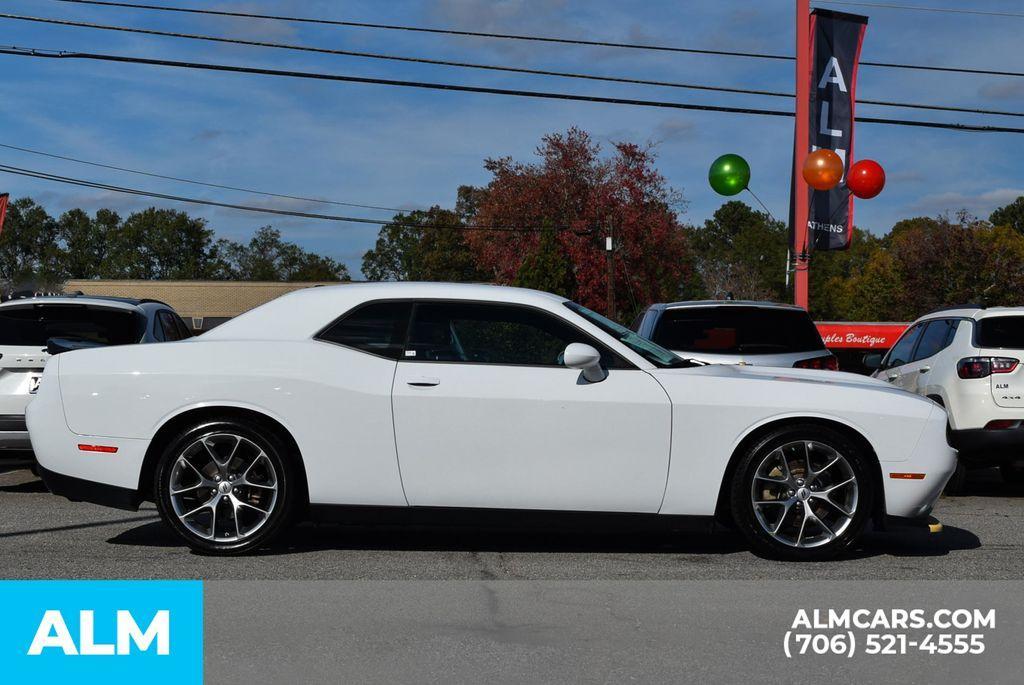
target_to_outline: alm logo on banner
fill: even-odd
[[[202,682],[203,644],[203,594],[201,581],[0,581],[0,606],[4,606],[4,620],[0,622],[0,672],[5,683],[37,683],[73,678],[76,683],[106,683],[141,679],[153,685],[165,683],[190,684]]]

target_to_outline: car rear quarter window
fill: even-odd
[[[408,302],[379,302],[363,306],[348,314],[322,332],[317,338],[324,341],[342,345],[391,359],[399,359],[403,353],[412,305]]]
[[[933,356],[949,345],[952,340],[952,332],[956,329],[957,320],[935,320],[928,323],[922,333],[914,355],[914,361],[925,359]]]
[[[737,306],[732,305],[717,307],[696,307],[665,310],[656,325],[652,338],[655,343],[673,351],[718,353],[742,353],[747,355],[818,351],[825,348],[819,333],[807,313],[800,310]]]
[[[0,309],[0,345],[40,347],[46,347],[48,339],[57,338],[86,341],[103,345],[136,344],[142,339],[146,325],[146,317],[135,310],[90,307],[79,304],[40,304],[31,306]]]
[[[994,316],[982,318],[975,323],[975,345],[984,348],[997,348],[1024,349],[1024,316]]]

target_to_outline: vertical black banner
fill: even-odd
[[[849,169],[853,152],[856,77],[861,48],[868,21],[867,17],[819,9],[811,12],[811,86],[809,151],[825,148],[835,151],[845,163],[844,181],[830,191],[809,190],[808,234],[813,250],[835,250],[848,248],[853,222],[853,200],[845,185],[845,174]]]

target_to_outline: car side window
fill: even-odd
[[[176,314],[173,314],[174,323],[179,333],[179,339],[185,339],[193,337],[191,329],[187,326],[182,318]]]
[[[602,364],[609,368],[626,368],[627,364],[584,333],[568,323],[550,314],[527,307],[480,303],[439,302],[417,304],[404,357],[405,361],[423,361],[563,367],[562,354],[568,344],[578,342],[594,346],[602,352]]]
[[[180,333],[176,327],[173,315],[167,310],[161,310],[158,312],[159,326],[163,332],[163,339],[166,341],[176,341],[181,339]]]
[[[921,335],[920,341],[914,354],[914,361],[926,359],[935,355],[947,346],[951,341],[950,331],[951,327],[955,328],[956,321],[946,320],[936,320],[928,323]]]
[[[923,324],[918,324],[907,331],[899,340],[890,351],[886,359],[885,368],[891,368],[903,365],[910,362],[913,350],[922,332],[923,328]]]
[[[360,307],[334,323],[317,336],[318,339],[356,349],[375,355],[397,360],[401,357],[404,349],[412,304],[408,302],[377,302]]]
[[[162,322],[160,319],[159,315],[153,316],[152,325],[154,339],[158,342],[162,342],[166,341],[166,338]]]

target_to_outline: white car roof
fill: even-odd
[[[1024,307],[993,307],[987,308],[966,306],[939,310],[927,314],[915,320],[914,324],[927,320],[950,318],[968,318],[976,320],[997,316],[1024,316]]]
[[[401,299],[443,299],[478,301],[492,301],[528,305],[554,311],[565,302],[565,298],[541,291],[485,284],[472,284],[425,282],[376,282],[372,283],[354,283],[306,288],[289,293],[245,313],[200,336],[204,340],[295,340],[309,338],[335,319],[359,304],[376,300]]]

